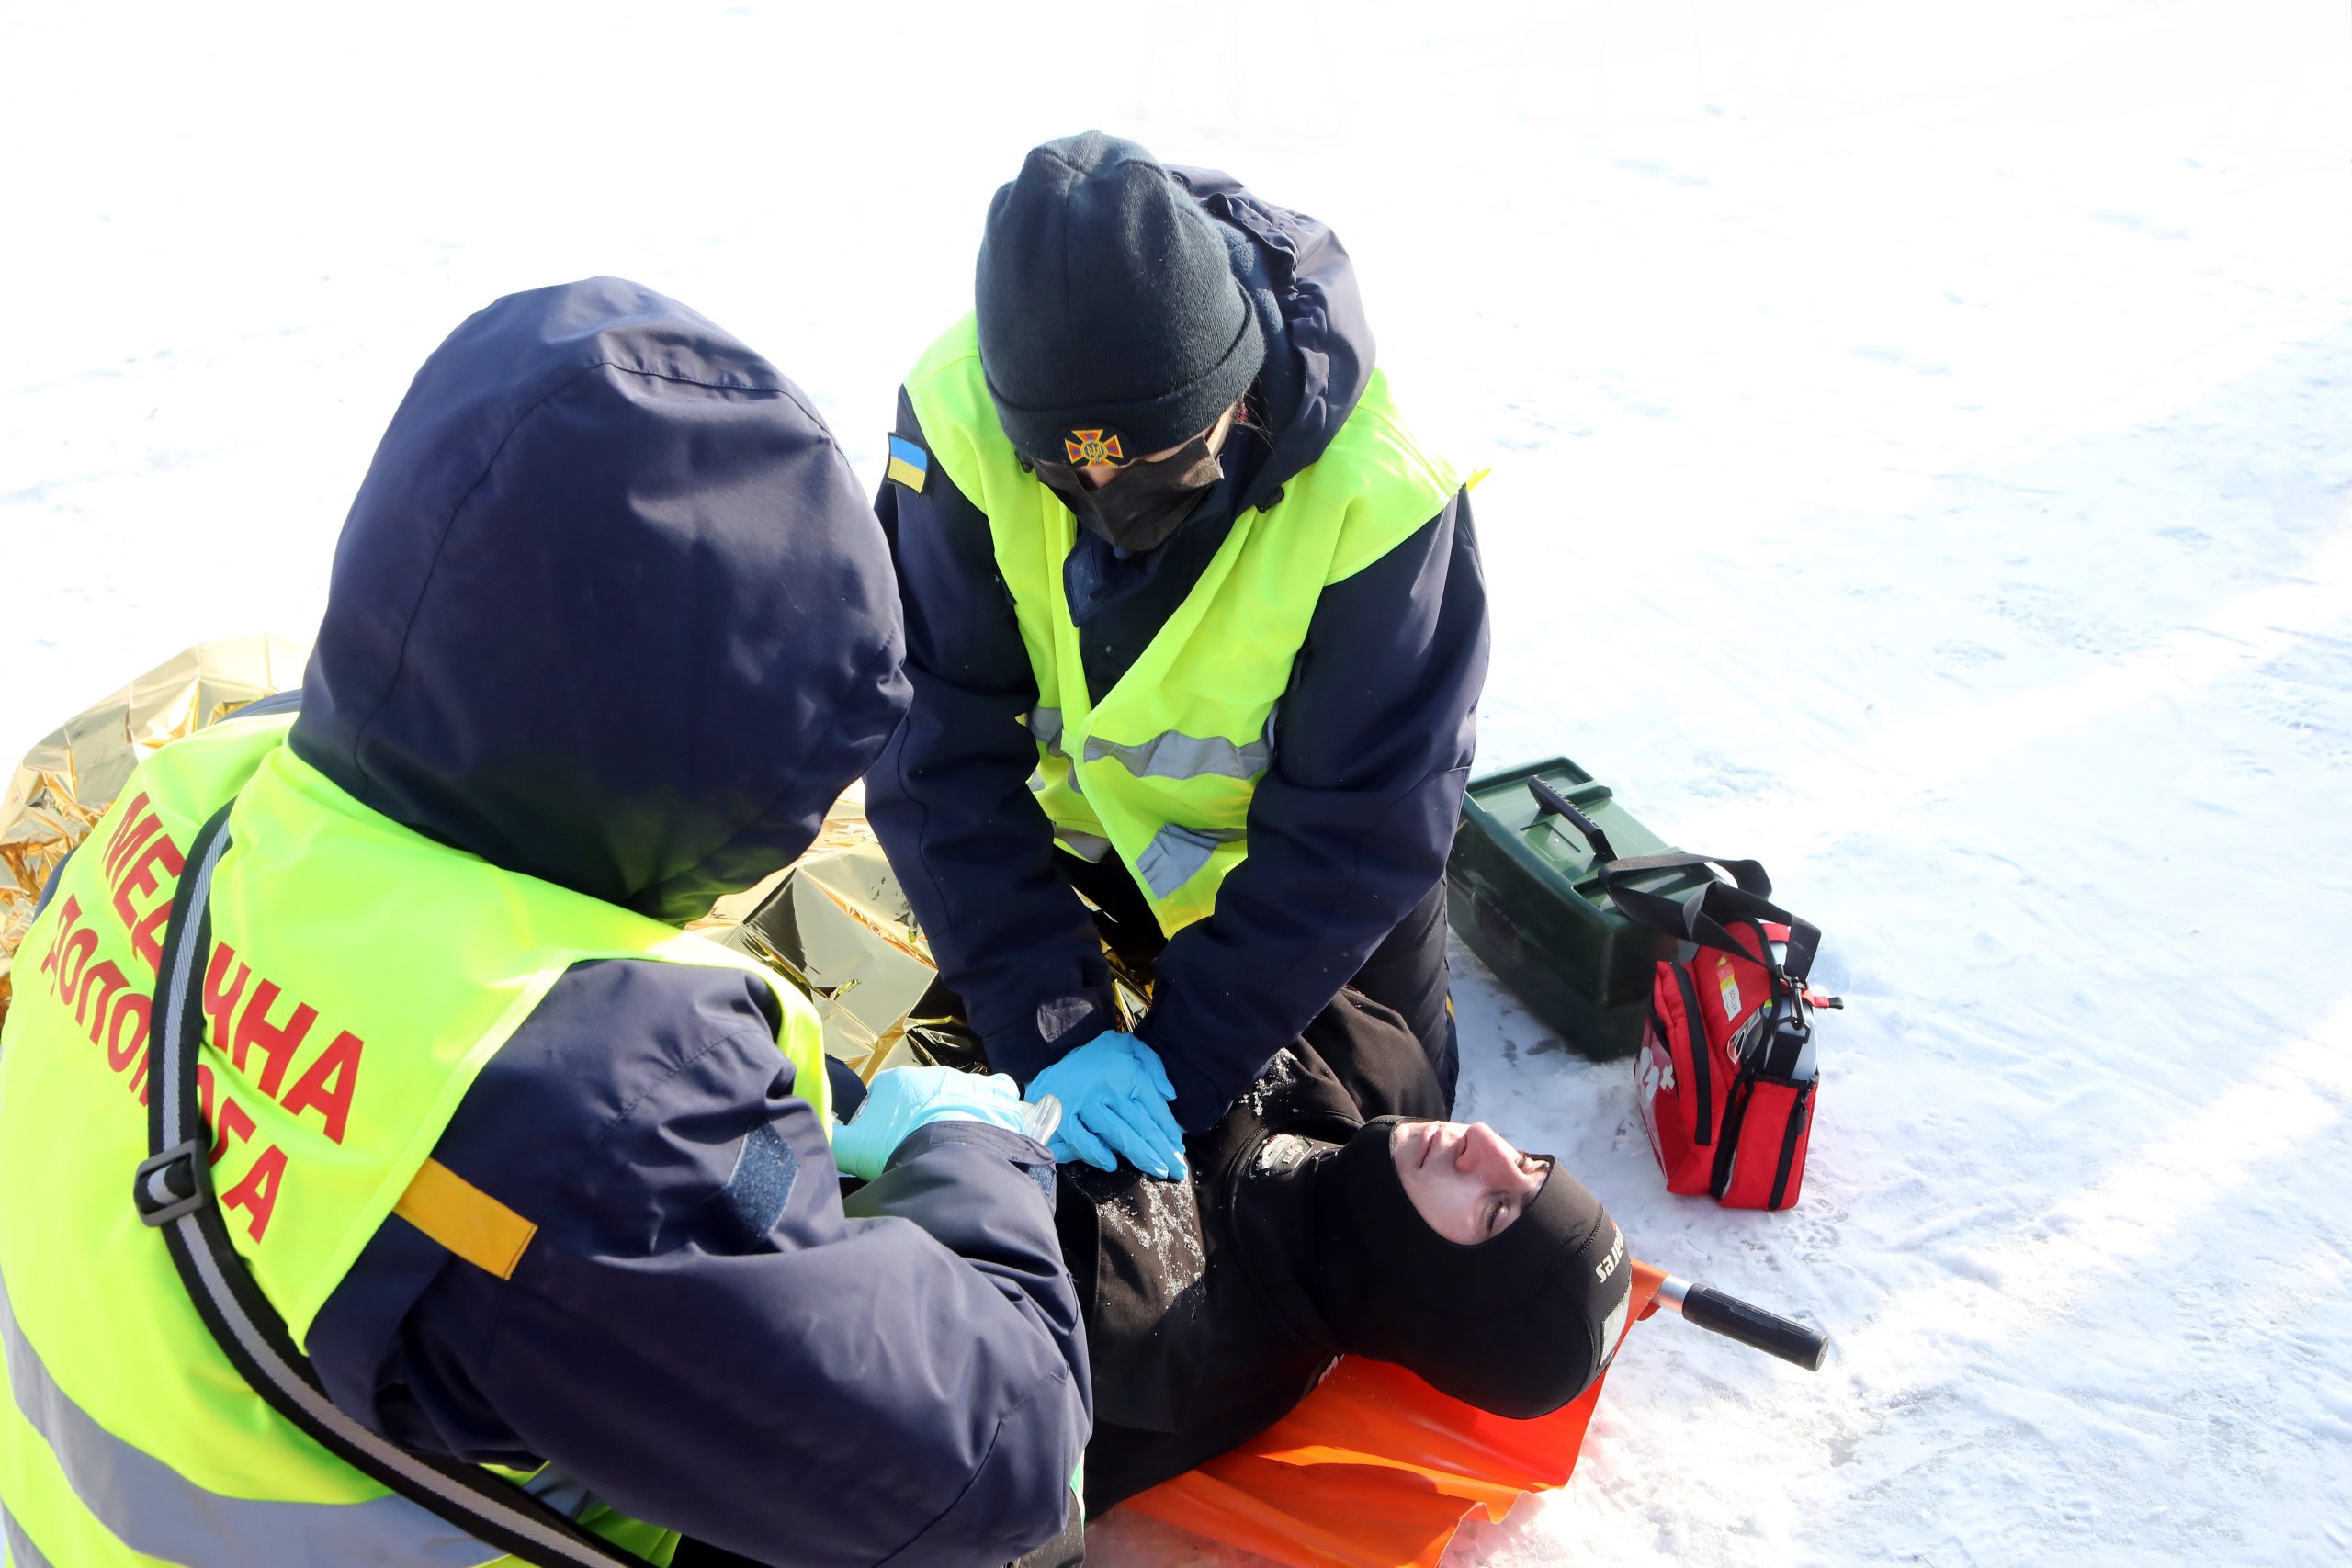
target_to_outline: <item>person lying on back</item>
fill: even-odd
[[[1434,1067],[1399,1013],[1345,988],[1212,1128],[1188,1138],[1189,1177],[1175,1182],[1069,1160],[1057,1167],[1055,1223],[1060,1251],[1081,1308],[1095,1416],[1081,1471],[1085,1518],[1194,1468],[1264,1431],[1297,1406],[1343,1353],[1398,1363],[1453,1397],[1509,1418],[1540,1417],[1576,1399],[1607,1368],[1631,1307],[1623,1235],[1592,1194],[1550,1157],[1521,1152],[1489,1125],[1441,1121],[1446,1101]],[[848,1169],[865,1141],[887,1148],[899,1122],[970,1076],[947,1066],[887,1070],[835,1143]],[[1083,1560],[1083,1526],[1078,1522],[1020,1561],[1019,1568],[1066,1568]],[[985,1057],[960,1029],[921,1031],[926,1053],[978,1067]],[[721,1559],[695,1557],[695,1568],[720,1568]]]
[[[1091,1517],[1259,1434],[1298,1404],[1342,1353],[1399,1363],[1453,1398],[1510,1418],[1535,1418],[1571,1402],[1603,1371],[1623,1328],[1630,1300],[1623,1233],[1592,1194],[1551,1158],[1521,1152],[1488,1125],[1437,1120],[1445,1104],[1430,1062],[1399,1014],[1348,989],[1275,1059],[1219,1124],[1187,1140],[1192,1177],[1175,1184],[1066,1162],[1058,1168],[1057,1235],[1083,1310],[1095,1395],[1095,1426],[1085,1452],[1084,1503]]]

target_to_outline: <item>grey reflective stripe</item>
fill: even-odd
[[[1026,718],[1026,725],[1035,739],[1053,756],[1068,758],[1061,746],[1064,729],[1061,712],[1057,708],[1039,707],[1033,709]],[[1041,792],[1047,786],[1043,766],[1031,774],[1028,786],[1034,792]],[[1074,765],[1068,770],[1066,781],[1072,791],[1082,795],[1084,792]]]
[[[1119,761],[1133,776],[1182,780],[1213,775],[1247,781],[1267,771],[1273,757],[1273,721],[1271,715],[1259,739],[1238,744],[1222,737],[1196,737],[1170,729],[1137,745],[1120,745],[1090,735],[1083,749],[1086,762],[1114,759]]]
[[[1163,826],[1139,857],[1136,868],[1156,897],[1168,897],[1205,865],[1218,844],[1240,840],[1246,836],[1242,829],[1193,829],[1172,824]]]
[[[57,1384],[15,1320],[5,1280],[0,1280],[0,1325],[12,1395],[18,1410],[51,1450],[82,1505],[130,1550],[194,1568],[247,1568],[265,1562],[311,1562],[426,1568],[477,1568],[503,1555],[395,1494],[344,1505],[234,1498],[202,1488],[150,1454],[107,1431]],[[42,1562],[10,1520],[11,1553],[19,1563]]]
[[[601,1505],[602,1499],[582,1482],[550,1466],[542,1469],[523,1483],[526,1491],[575,1521],[581,1518],[592,1508]]]
[[[1069,851],[1090,863],[1100,862],[1112,847],[1108,840],[1100,836],[1064,827],[1057,827],[1056,837]]]
[[[50,1562],[30,1541],[11,1514],[0,1506],[0,1529],[5,1529],[7,1562],[14,1568],[51,1568]]]
[[[1033,772],[1026,782],[1026,787],[1034,794],[1040,794],[1047,788],[1049,782],[1042,766]],[[1080,786],[1077,770],[1073,767],[1068,771],[1064,781],[1074,794],[1083,796],[1084,792]]]
[[[1060,754],[1060,744],[1064,728],[1061,713],[1057,708],[1036,707],[1027,716],[1027,727],[1035,739],[1050,751]]]
[[[554,1525],[519,1489],[510,1488],[512,1501],[480,1495],[427,1461],[382,1438],[332,1403],[277,1351],[229,1282],[195,1213],[171,1222],[215,1318],[226,1326],[244,1358],[286,1402],[300,1409],[305,1419],[368,1458],[372,1480],[394,1475],[413,1490],[435,1496],[463,1514],[506,1529],[550,1562],[593,1565],[643,1562],[641,1559],[603,1540],[574,1539]],[[366,1505],[328,1506],[334,1546],[321,1551],[321,1560],[374,1563],[484,1563],[504,1555],[397,1493]],[[183,1053],[198,942],[182,940],[161,994],[159,1033],[150,1033],[155,1055],[154,1078],[161,1083],[164,1138],[203,1129],[189,1119],[185,1090],[195,1078]],[[438,1555],[420,1556],[415,1547],[380,1557],[355,1555],[341,1520],[378,1503],[396,1506]],[[217,863],[232,840],[224,822],[183,886],[188,903],[173,916],[175,931],[199,931]],[[288,1560],[282,1551],[236,1562]]]

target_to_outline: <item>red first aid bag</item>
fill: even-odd
[[[1724,911],[1713,921],[1728,942],[1721,947],[1682,938],[1686,953],[1656,965],[1651,1012],[1636,1067],[1637,1102],[1671,1192],[1712,1195],[1728,1206],[1781,1210],[1795,1202],[1801,1188],[1817,1075],[1809,1049],[1813,998],[1786,955],[1797,947],[1792,923]]]
[[[1675,941],[1674,955],[1656,963],[1648,1022],[1635,1063],[1637,1105],[1670,1192],[1712,1195],[1725,1206],[1777,1210],[1793,1205],[1801,1190],[1818,1077],[1813,1045],[1813,1010],[1843,1003],[1809,989],[1806,980],[1821,938],[1818,929],[1770,902],[1770,881],[1758,862],[1681,853],[1617,858],[1600,828],[1539,779],[1535,792],[1544,811],[1566,817],[1593,845],[1598,874],[1613,904],[1633,924]],[[1718,866],[1734,880],[1713,882],[1677,900],[1631,886],[1631,880],[1649,872]]]

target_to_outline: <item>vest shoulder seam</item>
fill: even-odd
[[[1461,480],[1447,463],[1428,452],[1416,433],[1394,414],[1393,405],[1383,409],[1360,400],[1341,427],[1342,433],[1360,417],[1373,422],[1391,447],[1435,485],[1444,486],[1448,494],[1460,488]]]
[[[968,330],[973,318],[967,315],[947,328],[925,348],[907,375],[904,384],[910,394],[917,385],[927,385],[968,364],[978,365],[981,358],[977,332]],[[968,340],[953,345],[950,340],[964,336]]]

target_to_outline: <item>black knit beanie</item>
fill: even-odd
[[[1073,447],[1094,431],[1125,459],[1174,447],[1208,426],[1248,389],[1264,359],[1264,337],[1217,224],[1146,150],[1131,141],[1091,130],[1033,148],[1016,179],[999,189],[990,205],[977,268],[977,310],[982,363],[1002,426],[1017,451],[1061,463],[1087,460]]]
[[[1500,1234],[1472,1246],[1448,1241],[1422,1221],[1396,1170],[1389,1142],[1397,1117],[1367,1122],[1319,1171],[1317,1302],[1347,1350],[1405,1366],[1447,1394],[1495,1414],[1525,1420],[1555,1410],[1581,1393],[1605,1367],[1625,1322],[1631,1273],[1620,1230],[1591,1192],[1555,1164],[1534,1201]]]

